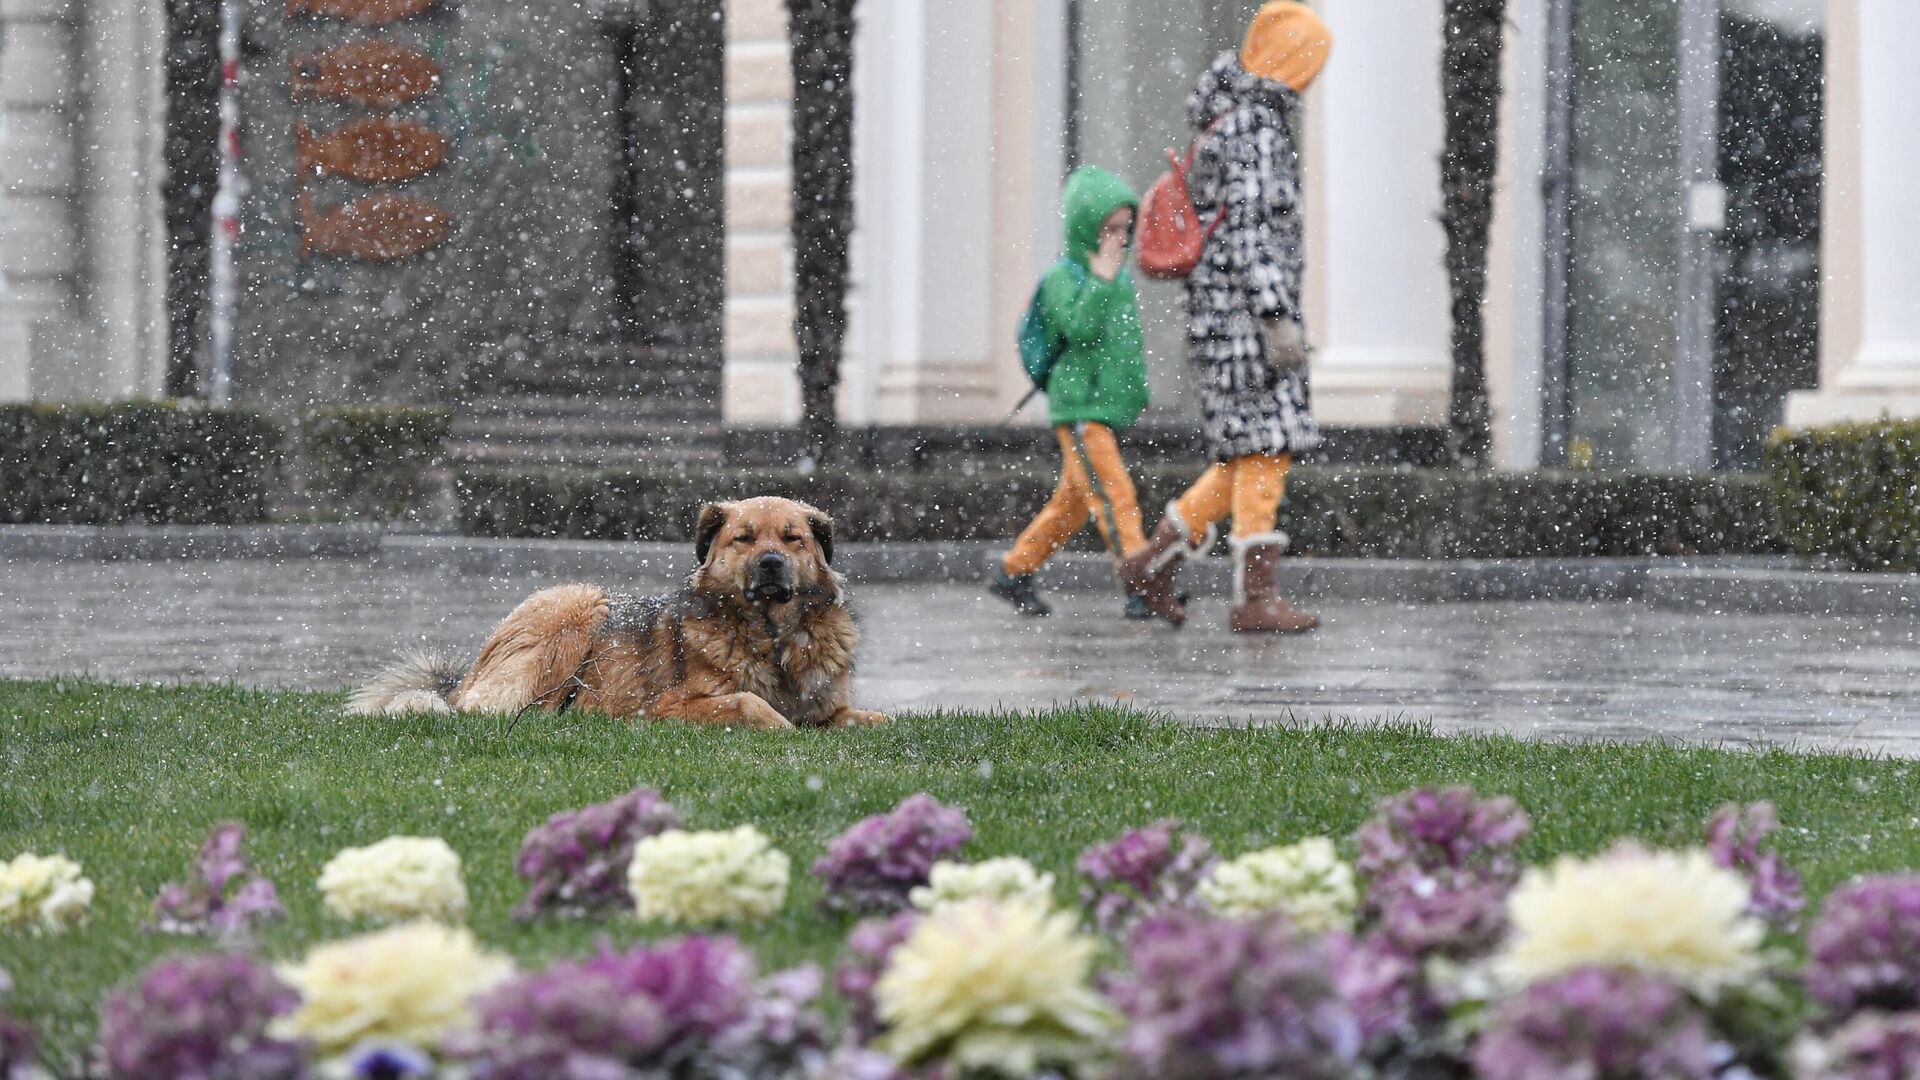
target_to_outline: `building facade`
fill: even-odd
[[[5,0],[0,3],[0,400],[138,397],[156,395],[165,372],[164,245],[159,195],[163,132],[161,65],[164,34],[160,5],[149,0],[103,0],[83,6],[64,0]]]
[[[1920,36],[1920,13],[1898,0],[1666,0],[1625,6],[1578,0],[1511,0],[1487,331],[1497,461],[1510,468],[1566,462],[1612,468],[1751,467],[1773,425],[1920,414],[1920,133],[1906,118],[1920,75],[1896,50]],[[1039,271],[1058,254],[1057,192],[1067,170],[1081,160],[1110,166],[1144,188],[1184,140],[1184,99],[1207,60],[1235,43],[1255,0],[868,0],[856,50],[856,218],[853,297],[840,413],[848,423],[996,423],[1025,389],[1012,334]],[[157,184],[159,0],[0,0],[0,398],[154,395],[165,363]],[[244,223],[281,248],[246,294],[261,328],[285,321],[311,279],[393,323],[380,339],[410,344],[366,367],[413,374],[356,391],[461,400],[501,392],[476,357],[498,338],[561,340],[620,311],[619,245],[593,236],[602,173],[617,186],[620,165],[568,168],[633,132],[597,101],[621,62],[586,21],[562,34],[491,0],[472,0],[401,36],[461,70],[468,104],[492,94],[497,123],[436,177],[454,202],[522,182],[556,189],[546,204],[498,196],[562,289],[479,262],[503,292],[550,297],[524,333],[509,303],[478,337],[414,332],[481,305],[472,294],[444,311],[410,291],[446,292],[428,271],[322,268],[284,259],[294,227],[281,183],[295,152],[283,108],[247,137],[250,162],[279,200]],[[1440,5],[1432,0],[1320,0],[1337,42],[1300,132],[1307,171],[1308,303],[1316,413],[1327,426],[1430,427],[1444,423],[1449,375],[1448,295],[1438,214]],[[722,38],[724,164],[704,201],[725,224],[715,359],[722,416],[734,424],[791,423],[798,411],[788,245],[790,75],[783,0],[728,0]],[[1142,285],[1157,415],[1175,423],[1189,410],[1177,287]],[[559,39],[585,58],[568,81],[540,81],[544,58],[511,59]],[[309,352],[305,340],[254,351],[255,386],[279,382],[285,355]],[[548,230],[613,254],[608,270],[537,233],[541,206],[561,206]],[[558,350],[523,362],[535,370],[584,362]],[[483,196],[464,215],[480,229],[496,218]],[[333,386],[329,367],[305,381],[307,399]],[[427,116],[443,126],[482,114],[456,108]],[[498,244],[492,233],[457,231],[451,243]],[[275,88],[272,64],[252,74],[257,92]],[[277,18],[278,3],[252,5],[256,19]]]

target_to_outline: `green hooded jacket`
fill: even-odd
[[[1096,166],[1081,166],[1070,175],[1062,195],[1067,258],[1078,264],[1078,272],[1063,261],[1054,265],[1042,280],[1041,296],[1046,323],[1067,343],[1049,376],[1046,389],[1052,425],[1097,421],[1119,431],[1134,425],[1149,401],[1142,332],[1133,280],[1124,266],[1111,283],[1091,273],[1087,255],[1098,249],[1101,223],[1122,205],[1138,210],[1139,196],[1118,176]]]

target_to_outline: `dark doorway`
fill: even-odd
[[[588,361],[611,393],[671,396],[682,411],[719,413],[725,290],[724,271],[724,6],[721,0],[628,0],[609,15],[604,28],[613,53],[614,153],[608,241],[612,296],[608,342]]]
[[[1688,52],[1684,4],[1627,5],[1588,0],[1563,0],[1570,12],[1562,30],[1569,183],[1563,193],[1566,230],[1564,323],[1549,322],[1549,355],[1564,355],[1565,406],[1549,400],[1548,460],[1559,461],[1555,417],[1564,415],[1566,461],[1607,469],[1758,468],[1766,435],[1779,422],[1787,394],[1816,384],[1819,220],[1822,156],[1824,0],[1707,0],[1716,48]],[[1690,131],[1709,141],[1701,157],[1708,183],[1682,162]],[[1694,194],[1724,195],[1724,210],[1695,221]]]
[[[1787,393],[1817,386],[1820,216],[1823,154],[1823,37],[1816,22],[1819,4],[1730,5],[1722,17],[1719,170],[1727,192],[1727,217],[1716,255],[1718,305],[1714,357],[1714,461],[1717,469],[1759,469],[1766,437],[1781,420]]]

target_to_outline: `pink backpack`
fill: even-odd
[[[1138,263],[1141,273],[1150,278],[1165,280],[1185,278],[1198,266],[1206,245],[1225,218],[1224,204],[1215,214],[1212,221],[1203,226],[1189,187],[1188,178],[1199,143],[1212,133],[1223,118],[1217,119],[1194,140],[1184,160],[1171,148],[1165,152],[1172,168],[1150,187],[1141,205],[1138,239]]]

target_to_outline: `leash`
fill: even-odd
[[[1004,427],[1010,425],[1021,411],[1037,396],[1043,391],[1040,387],[1035,386],[1026,393],[1014,407],[1000,425]]]

